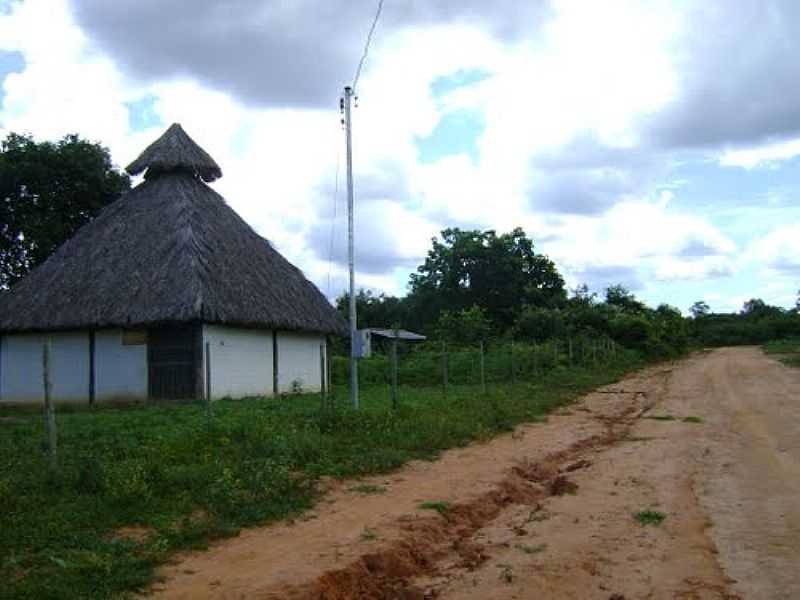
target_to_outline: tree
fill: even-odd
[[[130,188],[129,177],[113,168],[108,150],[100,145],[83,140],[76,135],[69,135],[57,142],[35,142],[31,136],[11,133],[0,144],[0,289],[7,288],[43,261],[81,226],[95,217],[100,210]]]
[[[483,309],[478,306],[474,306],[457,312],[443,311],[438,320],[436,328],[437,336],[442,339],[453,343],[474,344],[487,339],[491,332],[491,325]]]
[[[606,290],[606,303],[610,306],[615,306],[623,312],[633,314],[644,314],[647,310],[646,305],[635,298],[634,294],[620,284],[609,286]]]
[[[443,310],[459,312],[476,305],[484,309],[488,318],[500,329],[507,329],[512,325],[524,306],[547,307],[561,306],[566,300],[564,282],[550,258],[534,252],[534,244],[519,227],[509,233],[498,235],[493,230],[481,231],[450,228],[441,231],[441,242],[435,237],[424,263],[410,279],[410,313],[423,325],[435,322]]]
[[[706,302],[701,300],[702,301],[697,301],[690,307],[689,311],[695,319],[701,318],[707,316],[710,312],[710,307]]]
[[[386,295],[382,293],[375,295],[372,290],[360,289],[356,295],[356,307],[358,328],[372,327],[389,328],[397,325],[406,327],[404,299]],[[336,308],[345,320],[349,320],[349,294],[345,293],[336,299]]]

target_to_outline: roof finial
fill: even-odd
[[[161,173],[179,170],[187,171],[196,175],[207,183],[222,177],[221,169],[210,155],[192,140],[178,123],[173,123],[164,134],[144,150],[139,157],[126,168],[127,172],[132,175],[137,175],[146,170],[145,177],[147,178]]]

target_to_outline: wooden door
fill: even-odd
[[[149,397],[157,399],[192,399],[200,397],[201,383],[198,378],[202,356],[198,356],[198,350],[201,346],[201,327],[197,325],[185,325],[154,328],[148,331],[148,365]]]

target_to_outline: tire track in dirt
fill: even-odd
[[[443,459],[428,469],[415,465],[401,470],[395,480],[412,487],[435,474],[438,466],[445,465],[443,470],[467,467],[466,482],[458,491],[469,499],[449,502],[449,509],[440,516],[397,515],[392,519],[378,519],[381,541],[366,552],[349,531],[341,531],[350,556],[342,556],[337,547],[335,563],[345,560],[345,566],[332,566],[323,538],[317,544],[299,544],[297,560],[306,562],[301,569],[269,564],[283,558],[269,553],[267,536],[259,544],[264,560],[259,566],[251,539],[244,544],[247,551],[237,556],[253,562],[246,573],[237,573],[236,551],[226,553],[225,546],[236,545],[236,541],[222,542],[217,558],[229,566],[231,572],[224,572],[215,558],[204,560],[202,555],[192,555],[167,572],[169,582],[155,594],[159,597],[176,598],[200,597],[340,600],[347,598],[379,599],[388,598],[434,598],[440,593],[443,574],[476,571],[488,558],[487,548],[473,537],[511,507],[524,507],[529,517],[542,510],[548,499],[574,492],[573,475],[590,467],[592,462],[584,456],[604,451],[626,437],[631,426],[662,398],[671,369],[658,368],[645,371],[625,380],[625,387],[610,386],[582,399],[567,409],[555,414],[549,424],[522,427],[509,436],[447,453]],[[313,539],[316,523],[300,522],[293,533],[294,544],[281,539],[272,541],[285,544],[284,553],[290,556],[307,529]],[[470,473],[479,481],[486,477],[497,477],[482,493],[462,493],[471,486]],[[378,500],[385,506],[400,501],[407,512],[409,495],[401,492],[396,499],[390,490]],[[331,504],[352,501],[368,504],[371,499],[343,497],[338,489]],[[322,511],[318,518],[322,524],[328,516],[334,528],[337,524],[336,516]],[[463,455],[477,452],[480,457],[477,461]],[[268,533],[270,527],[255,531]],[[263,571],[278,566],[272,573]]]

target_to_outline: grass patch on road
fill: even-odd
[[[215,402],[213,419],[198,405],[149,405],[136,408],[57,409],[59,474],[48,478],[44,421],[40,410],[0,408],[0,599],[115,598],[147,587],[153,580],[156,567],[180,550],[205,547],[211,540],[236,534],[242,527],[262,524],[298,514],[313,506],[318,496],[317,483],[321,477],[347,478],[390,471],[413,459],[435,459],[443,450],[489,438],[520,423],[533,421],[595,388],[615,381],[642,364],[619,352],[615,361],[595,369],[560,367],[538,377],[534,383],[490,386],[487,396],[474,386],[450,386],[445,399],[440,388],[400,388],[400,407],[393,411],[387,386],[364,388],[360,412],[346,408],[346,389],[339,388],[337,410],[320,411],[319,396],[307,395]],[[125,535],[134,529],[142,535]]]
[[[634,518],[643,526],[651,525],[654,526],[660,526],[667,516],[662,512],[648,509],[649,510],[640,511],[634,514]]]

